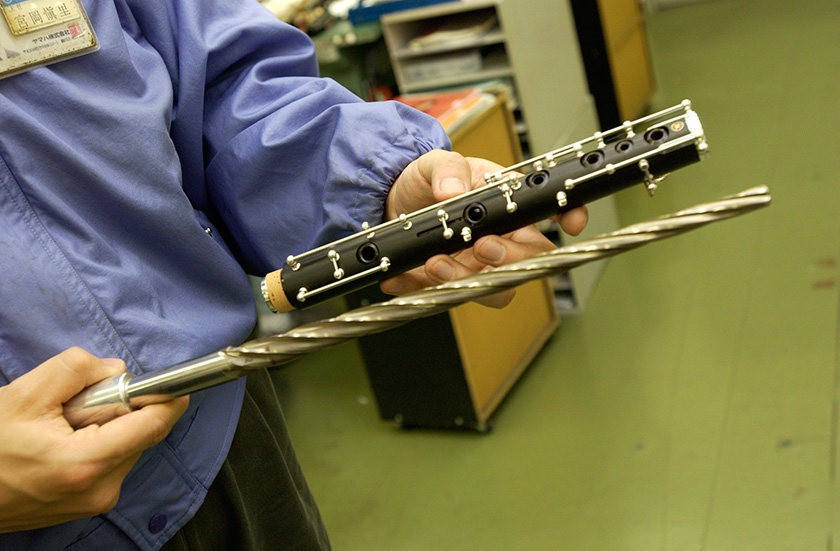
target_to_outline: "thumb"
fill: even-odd
[[[456,196],[469,190],[471,186],[471,172],[469,163],[462,155],[444,150],[433,150],[412,161],[395,181],[386,201],[386,219],[393,219],[402,214],[407,214]]]
[[[51,358],[12,382],[19,391],[31,396],[32,402],[48,405],[61,405],[90,385],[102,380],[122,373],[125,369],[125,365],[122,361],[114,359],[103,360],[80,348],[75,347],[66,350]]]
[[[444,201],[471,190],[472,175],[470,165],[466,158],[457,153],[440,150],[436,150],[419,158],[418,168],[422,177],[431,183],[432,192],[436,201]]]

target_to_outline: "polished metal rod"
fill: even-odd
[[[730,196],[560,248],[468,277],[353,310],[332,318],[303,325],[282,334],[255,339],[201,358],[135,377],[128,375],[105,380],[86,389],[65,405],[65,415],[73,426],[78,427],[93,423],[103,423],[112,418],[149,403],[160,402],[236,379],[251,371],[285,364],[306,354],[364,336],[394,328],[412,320],[431,316],[467,302],[527,283],[532,280],[558,274],[580,265],[611,256],[718,221],[734,217],[768,205],[771,200],[768,189],[761,186]]]

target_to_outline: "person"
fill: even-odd
[[[101,45],[99,51],[0,80],[0,259],[0,420],[0,549],[327,549],[330,544],[295,457],[270,380],[258,374],[166,403],[148,406],[104,424],[73,430],[62,416],[62,404],[90,384],[128,369],[138,374],[193,358],[245,340],[255,321],[254,299],[246,273],[261,275],[282,265],[286,256],[358,231],[362,222],[388,219],[461,193],[480,182],[492,163],[451,153],[446,135],[433,119],[395,102],[365,103],[331,80],[318,78],[313,45],[305,35],[277,20],[254,0],[82,0]],[[435,256],[421,268],[383,282],[384,291],[397,294],[515,260],[552,247],[533,227],[509,235],[485,237],[460,256]],[[586,223],[586,209],[577,209],[559,220],[566,231],[577,234]],[[493,298],[498,307],[510,297]]]

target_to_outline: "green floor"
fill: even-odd
[[[563,325],[495,415],[490,435],[400,430],[380,420],[354,343],[311,356],[275,373],[287,401],[287,415],[303,467],[317,496],[336,551],[425,550],[736,550],[840,550],[840,483],[837,479],[840,364],[838,356],[838,280],[840,276],[840,3],[836,0],[716,0],[659,12],[648,21],[658,86],[654,109],[691,99],[704,124],[712,153],[708,160],[672,176],[651,200],[639,189],[624,191],[616,198],[624,225],[762,184],[770,186],[775,202],[770,208],[611,259],[585,313]]]

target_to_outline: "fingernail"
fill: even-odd
[[[453,267],[445,261],[441,260],[431,266],[430,271],[432,276],[441,281],[450,281],[454,278],[455,272]]]
[[[458,178],[451,177],[449,178],[444,178],[441,182],[440,186],[442,191],[448,194],[458,194],[463,193],[467,191],[466,185]]]
[[[103,358],[102,361],[107,365],[112,368],[117,369],[124,369],[124,363],[121,359],[115,358]]]
[[[505,248],[497,241],[489,238],[481,247],[479,252],[482,258],[487,260],[491,263],[495,264],[500,262],[504,259],[506,252]]]
[[[383,293],[391,295],[396,295],[401,294],[404,290],[404,285],[398,282],[393,281],[383,282],[379,286]]]

